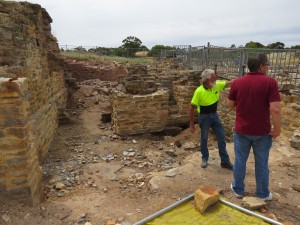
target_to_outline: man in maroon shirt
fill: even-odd
[[[236,108],[236,116],[234,138],[235,161],[233,170],[234,180],[231,185],[231,189],[236,197],[243,198],[245,185],[244,182],[246,171],[246,164],[252,146],[255,159],[256,196],[264,200],[272,200],[272,194],[269,190],[269,171],[268,164],[269,152],[272,145],[272,140],[281,134],[281,120],[280,97],[277,83],[275,79],[267,75],[269,67],[269,62],[266,54],[258,54],[249,58],[247,64],[250,71],[246,75],[235,80],[232,84],[228,98],[228,108]],[[271,128],[270,115],[271,114],[273,125],[273,129]]]

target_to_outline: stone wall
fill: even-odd
[[[115,133],[122,135],[126,135],[139,134],[149,132],[159,132],[164,130],[168,126],[180,126],[189,124],[189,109],[191,98],[196,87],[197,81],[199,82],[199,72],[185,70],[181,71],[175,70],[164,71],[152,69],[149,72],[146,67],[140,66],[135,69],[128,68],[129,74],[119,80],[119,85],[117,89],[112,91],[111,97],[112,109],[112,122]]]
[[[81,60],[81,61],[73,59],[69,59],[67,58],[65,59],[64,60],[64,66],[67,73],[70,77],[75,78],[77,82],[81,82],[85,80],[94,79],[99,79],[105,81],[116,81],[120,78],[118,77],[127,74],[127,71],[125,66],[121,64],[117,63],[111,63],[106,65],[102,63],[93,63],[89,61]]]
[[[188,125],[189,123],[189,113],[190,103],[194,92],[197,87],[195,82],[193,82],[186,80],[180,80],[178,81],[174,81],[173,84],[172,92],[175,104],[169,104],[169,115],[167,123],[168,126],[176,126]]]
[[[54,133],[58,125],[58,108],[63,108],[66,104],[67,92],[64,83],[64,71],[62,65],[62,61],[58,56],[59,50],[56,39],[51,33],[51,28],[50,24],[52,20],[46,11],[38,5],[25,2],[14,2],[0,1],[0,77],[2,77],[0,83],[0,192],[14,196],[32,204],[39,202],[42,193],[40,164],[43,158],[46,154]]]
[[[282,101],[281,100],[282,116],[282,135],[283,135],[289,138],[291,146],[300,149],[300,138],[299,134],[300,130],[300,96],[290,95],[283,95],[282,93],[281,97]],[[293,134],[297,133],[297,135]]]
[[[229,93],[230,88],[226,88],[225,90],[221,92],[220,97],[220,99],[218,103],[218,113],[224,128],[226,136],[226,138],[228,142],[232,142],[233,140],[233,136],[235,120],[235,111],[236,110],[228,109],[227,104],[227,97]]]
[[[121,135],[128,135],[145,133],[150,132],[156,132],[164,130],[167,122],[168,112],[168,102],[169,96],[168,92],[163,90],[159,90],[151,94],[141,95],[134,95],[114,90],[111,95],[112,106],[113,108],[112,121],[114,130],[116,134]]]

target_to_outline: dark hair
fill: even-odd
[[[248,58],[247,65],[250,71],[250,72],[254,72],[259,70],[261,64],[262,65],[267,64],[268,62],[268,58],[266,54],[260,53],[255,55],[254,55]]]

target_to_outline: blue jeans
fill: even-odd
[[[225,133],[222,125],[218,115],[217,113],[212,113],[210,114],[199,114],[198,118],[198,122],[201,130],[200,144],[200,148],[202,156],[202,159],[208,160],[209,156],[209,152],[207,146],[209,129],[212,128],[213,131],[217,137],[219,153],[220,159],[221,157],[221,162],[226,163],[230,162],[228,154],[226,150],[226,144]]]
[[[260,198],[264,198],[268,196],[270,192],[269,189],[269,173],[268,162],[270,149],[272,145],[272,138],[270,135],[256,136],[240,134],[236,132],[234,134],[234,141],[235,161],[233,169],[234,180],[232,184],[234,190],[238,195],[243,195],[245,186],[244,182],[246,171],[246,165],[250,150],[252,146],[255,160],[255,168],[256,190],[256,195]]]

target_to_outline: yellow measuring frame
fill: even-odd
[[[194,195],[190,195],[184,199],[146,218],[134,224],[135,225],[202,225],[265,225],[269,224],[282,225],[279,222],[263,216],[259,214],[246,209],[242,208],[224,200],[221,198],[218,202],[207,208],[205,212],[201,214],[195,209],[194,204]]]

